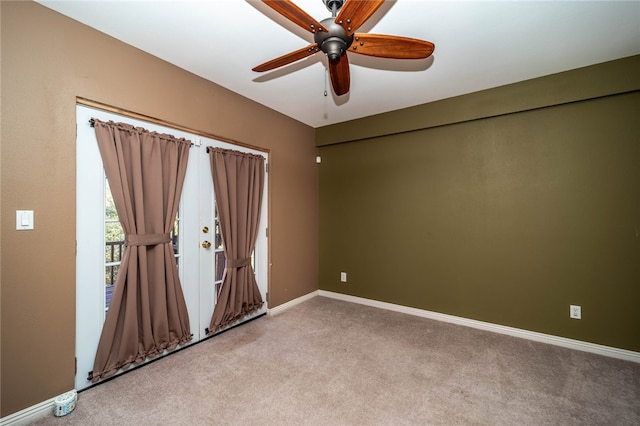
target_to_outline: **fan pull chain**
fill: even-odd
[[[327,89],[327,82],[328,80],[327,69],[325,69],[325,82],[324,95],[326,98],[328,94]]]

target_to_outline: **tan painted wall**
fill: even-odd
[[[245,143],[270,149],[270,220],[271,270],[269,306],[273,307],[318,289],[318,176],[313,129],[89,28],[35,3],[2,1],[1,6],[1,87],[2,93],[1,150],[2,231],[1,274],[1,417],[66,392],[74,387],[75,259],[75,113],[76,95]],[[36,230],[15,232],[15,211],[19,209],[34,209]]]
[[[320,147],[320,285],[321,289],[640,352],[640,85],[640,55],[403,110],[318,129],[316,142]],[[569,304],[582,305],[582,320],[569,318]],[[348,283],[340,283],[341,271],[348,272]]]

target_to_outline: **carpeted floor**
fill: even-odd
[[[322,297],[316,297],[273,317],[263,317],[96,387],[80,393],[76,410],[66,417],[40,419],[36,425],[436,425],[640,425],[640,364],[596,355]]]

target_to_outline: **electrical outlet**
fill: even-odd
[[[581,319],[581,306],[577,305],[570,305],[570,318],[575,319]]]
[[[340,274],[340,278],[341,282],[347,282],[347,273],[345,272],[341,272]]]

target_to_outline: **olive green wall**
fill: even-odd
[[[640,352],[640,57],[635,57],[316,130],[320,147],[320,289]],[[582,320],[569,319],[569,304],[582,305]],[[348,272],[348,283],[340,283],[340,271]]]
[[[265,107],[78,23],[36,3],[1,1],[0,5],[1,23],[1,85],[2,105],[1,130],[1,236],[1,413],[3,417],[66,392],[74,387],[75,319],[75,126],[76,95],[194,129],[270,150],[270,258],[269,307],[274,307],[318,289],[318,174],[313,129]],[[15,210],[35,209],[35,231],[15,231]]]

